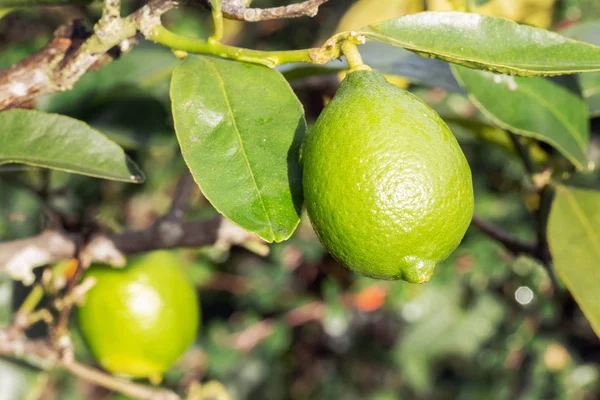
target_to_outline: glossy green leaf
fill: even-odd
[[[143,175],[136,165],[127,157],[122,148],[88,125],[76,119],[56,114],[50,114],[32,110],[14,109],[0,113],[0,125],[2,129],[0,136],[0,164],[11,163],[19,163],[107,179],[128,182],[139,182],[143,180]]]
[[[600,72],[595,73],[587,73],[579,75],[579,79],[583,94],[588,104],[591,116],[600,116]],[[600,45],[600,21],[596,20],[578,25],[564,32],[565,35],[574,39],[590,43],[596,45]]]
[[[600,47],[566,38],[558,34],[541,29],[518,24],[507,19],[462,12],[422,12],[374,24],[359,33],[367,38],[408,49],[426,57],[438,58],[454,63],[476,68],[523,76],[542,75],[552,75],[590,71],[600,71]]]
[[[377,42],[368,42],[360,47],[360,53],[365,64],[369,65],[374,70],[384,74],[399,75],[408,79],[413,82],[432,87],[438,87],[453,92],[465,93],[463,89],[457,83],[450,70],[448,63],[436,59],[424,58],[404,49]],[[276,68],[290,81],[314,76],[343,71],[348,69],[347,63],[343,60],[335,60],[324,65],[318,65],[302,63],[284,64]]]
[[[596,333],[600,338],[600,192],[595,191],[558,186],[550,215],[548,229],[548,236],[555,269],[577,302]]]
[[[281,74],[263,66],[237,62],[204,56],[188,56],[173,72],[171,91],[175,128],[184,158],[197,183],[207,198],[219,212],[245,229],[257,234],[267,242],[286,240],[298,226],[302,200],[301,173],[298,158],[299,148],[305,129],[304,115],[302,106]]]
[[[548,143],[558,150],[581,171],[589,166],[586,154],[589,139],[588,110],[585,101],[575,94],[550,80],[538,77],[526,78],[495,74],[454,65],[452,69],[458,81],[469,93],[469,97],[478,108],[498,126],[524,136],[531,137]]]

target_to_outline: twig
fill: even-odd
[[[224,0],[222,3],[222,10],[224,15],[231,19],[243,20],[251,22],[278,19],[303,17],[306,16],[314,17],[318,12],[319,7],[329,0],[309,0],[299,3],[286,6],[267,8],[251,8],[247,7],[247,2],[243,0]]]
[[[158,219],[153,225],[144,229],[112,234],[100,234],[92,237],[88,244],[82,250],[82,256],[88,262],[98,262],[124,266],[125,260],[123,256],[160,249],[169,249],[181,247],[197,247],[214,244],[241,244],[256,237],[219,216],[207,219],[194,221],[176,221],[169,219]],[[66,260],[74,257],[77,245],[81,240],[79,236],[57,231],[48,231],[30,238],[0,243],[0,270],[8,273],[13,279],[20,280],[30,285],[34,281],[33,268]]]
[[[42,369],[47,370],[55,368],[60,368],[84,380],[138,399],[153,400],[180,400],[179,396],[170,390],[149,387],[116,377],[94,368],[87,366],[67,357],[61,358],[59,349],[55,347],[47,340],[36,340],[28,339],[23,335],[8,328],[2,328],[0,332],[0,355],[24,360]]]
[[[539,207],[536,214],[537,218],[537,224],[536,228],[537,232],[537,251],[538,257],[545,265],[549,265],[552,259],[549,248],[547,233],[547,226],[554,193],[552,189],[549,185],[547,185],[539,191],[540,201]]]
[[[474,215],[472,219],[472,224],[483,233],[502,244],[506,249],[515,255],[518,255],[524,253],[533,256],[537,258],[536,247],[535,243],[528,242],[520,239],[503,230],[497,226],[489,222],[484,220],[476,215]]]
[[[529,147],[523,144],[520,140],[519,136],[509,131],[509,134],[516,150],[520,157],[531,180],[537,188],[540,201],[538,209],[534,213],[536,221],[536,244],[534,254],[537,259],[542,262],[547,269],[556,287],[557,279],[552,270],[549,266],[552,260],[547,237],[547,226],[553,195],[553,190],[548,184],[551,174],[544,177],[544,173],[538,173],[538,169],[532,159],[530,155]],[[541,186],[535,185],[537,177],[543,177]]]
[[[142,385],[110,375],[99,370],[82,364],[73,360],[71,361],[63,361],[58,365],[63,369],[80,378],[108,389],[119,392],[127,396],[138,399],[151,400],[180,400],[179,396],[170,390],[159,388],[154,388]]]
[[[106,18],[110,17],[110,24],[103,20],[97,24],[95,32],[91,36],[81,28],[81,24],[77,22],[68,27],[64,27],[55,32],[55,37],[47,46],[8,69],[0,72],[0,110],[18,106],[40,96],[60,91],[69,90],[88,70],[99,67],[113,60],[115,56],[110,50],[119,45],[121,51],[128,51],[137,30],[147,32],[160,22],[160,16],[179,4],[174,0],[153,0],[126,18],[115,18],[115,0],[107,0],[111,5],[110,10],[105,13]]]
[[[274,67],[283,63],[296,62],[324,63],[338,57],[340,53],[339,46],[345,35],[336,35],[329,40],[323,48],[282,51],[263,51],[239,48],[217,42],[215,37],[207,41],[190,38],[175,34],[162,26],[160,18],[162,14],[184,2],[188,2],[193,0],[153,0],[127,17],[119,18],[117,11],[119,0],[106,0],[107,7],[91,36],[86,32],[82,32],[81,25],[76,23],[69,27],[58,30],[53,41],[44,48],[4,71],[0,72],[0,110],[17,107],[40,96],[70,89],[88,70],[97,69],[110,62],[121,53],[129,51],[135,41],[135,35],[139,31],[148,39],[173,49],[198,53],[219,55],[220,57],[261,64]],[[288,18],[315,14],[319,6],[328,0],[310,0],[289,6],[263,9],[247,8],[248,1],[231,0],[223,2],[223,11],[230,10],[230,16],[248,20],[261,20],[279,18]]]
[[[77,264],[75,272],[67,284],[67,286],[62,299],[70,299],[66,302],[63,302],[62,307],[60,310],[57,322],[51,329],[51,337],[56,340],[68,332],[68,323],[71,310],[74,302],[71,300],[72,294],[78,283],[84,271],[84,267],[79,251],[76,250],[77,256]]]
[[[176,186],[173,194],[171,206],[166,218],[179,219],[179,220],[183,218],[189,207],[190,200],[192,195],[196,189],[196,185],[190,172],[186,169],[184,173],[180,178]]]
[[[509,136],[517,152],[523,163],[525,168],[529,175],[534,175],[536,172],[536,168],[534,163],[530,155],[529,148],[522,143],[519,136],[509,131]]]

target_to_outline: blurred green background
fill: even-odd
[[[554,289],[546,270],[532,258],[511,256],[500,246],[471,227],[458,250],[436,270],[434,278],[425,285],[377,281],[352,275],[324,252],[305,217],[295,235],[285,243],[272,245],[266,257],[243,247],[181,250],[201,298],[202,324],[195,344],[166,375],[162,385],[182,391],[193,380],[222,382],[233,399],[600,399],[600,343],[570,295]],[[144,41],[121,59],[96,72],[88,73],[72,91],[40,98],[34,107],[83,119],[123,146],[144,171],[148,180],[142,185],[129,185],[56,172],[51,172],[52,206],[76,220],[91,215],[108,230],[145,227],[168,209],[175,184],[185,168],[172,127],[168,90],[170,71],[177,60],[168,50]],[[463,122],[477,120],[477,113],[464,94],[452,92],[456,83],[440,74],[411,79],[410,65],[394,66],[394,54],[373,47],[366,60],[386,72],[410,77],[399,82],[428,101],[443,116],[449,119],[473,170],[477,214],[526,239],[534,238],[534,221],[529,212],[536,200],[519,159],[502,147],[482,139],[485,128]],[[329,0],[315,18],[251,23],[227,22],[227,42],[254,48],[283,49],[311,47],[330,36],[355,1]],[[5,68],[46,44],[55,28],[77,17],[91,23],[100,16],[101,4],[86,7],[51,7],[15,11],[0,19],[0,67]],[[124,399],[118,395],[83,382],[61,372],[40,372],[20,362],[0,358],[0,399]],[[38,233],[43,225],[43,204],[27,187],[38,184],[43,175],[38,169],[0,166],[0,241],[22,238]],[[529,24],[561,30],[588,23],[600,28],[600,2],[596,0],[479,0],[483,13],[505,16]],[[310,125],[333,93],[339,81],[335,73],[314,75],[292,68],[285,71],[305,107]],[[204,38],[211,33],[210,12],[201,8],[171,11],[163,18],[174,32]],[[345,19],[345,26],[369,24],[374,17],[389,18],[388,3],[401,4],[403,12],[450,8],[446,1],[380,1]],[[6,324],[23,295],[24,289],[0,275],[0,324]],[[197,191],[189,218],[215,215],[215,211]],[[600,160],[600,121],[592,120],[592,159]],[[80,360],[94,364],[73,323],[72,332]],[[583,185],[598,186],[597,173],[577,177]],[[256,0],[256,7],[289,4],[284,1]],[[126,11],[134,10],[144,2],[125,2]],[[40,326],[29,333],[33,336],[45,333]],[[342,69],[342,62],[331,67]]]

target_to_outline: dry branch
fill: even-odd
[[[294,18],[307,16],[314,17],[318,12],[319,7],[329,0],[309,0],[299,3],[286,6],[267,8],[251,8],[247,7],[247,2],[243,0],[224,0],[222,6],[223,14],[228,18],[253,22],[277,19]]]
[[[197,247],[214,244],[221,245],[241,244],[249,240],[256,240],[256,237],[221,217],[215,217],[198,221],[184,221],[167,218],[161,218],[148,228],[120,233],[95,235],[81,253],[87,262],[100,262],[118,266],[125,265],[125,256],[160,249],[169,249],[181,247]],[[30,238],[0,243],[0,269],[10,274],[12,278],[29,283],[33,281],[33,268],[62,261],[74,257],[76,248],[80,240],[79,236],[57,231],[47,231]]]
[[[173,0],[153,0],[125,19],[112,19],[103,23],[98,23],[92,36],[82,30],[80,22],[75,22],[68,27],[61,28],[55,33],[55,37],[47,46],[6,70],[0,72],[0,110],[17,107],[40,96],[70,89],[88,71],[112,61],[115,55],[130,48],[137,30],[144,31],[160,23],[160,15],[177,6],[177,2]]]
[[[9,328],[0,329],[0,356],[10,357],[23,360],[45,370],[60,368],[84,380],[121,393],[137,399],[156,400],[180,400],[179,396],[170,390],[150,387],[119,378],[97,369],[82,364],[65,355],[61,349],[52,345],[48,340],[34,339],[27,339],[21,332],[17,332]]]
[[[522,240],[503,230],[492,223],[484,220],[476,215],[474,215],[472,219],[472,225],[476,227],[480,231],[501,244],[509,251],[515,255],[526,254],[536,257],[536,248],[535,244]]]

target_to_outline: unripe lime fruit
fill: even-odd
[[[87,294],[84,305],[78,309],[78,321],[82,334],[92,353],[103,368],[115,374],[135,378],[149,378],[154,381],[159,381],[162,375],[193,342],[198,328],[199,320],[199,308],[195,290],[182,267],[182,262],[174,253],[165,251],[158,251],[131,258],[125,268],[118,269],[103,265],[92,265],[86,272],[84,278],[92,277],[97,281]]]
[[[429,280],[437,263],[448,257],[461,241],[471,220],[474,204],[471,173],[467,162],[455,138],[438,114],[414,95],[388,83],[382,75],[368,70],[349,73],[332,100],[322,112],[304,144],[302,154],[304,195],[308,214],[318,237],[331,254],[349,269],[359,274],[381,279],[403,279],[409,282],[421,283]]]

